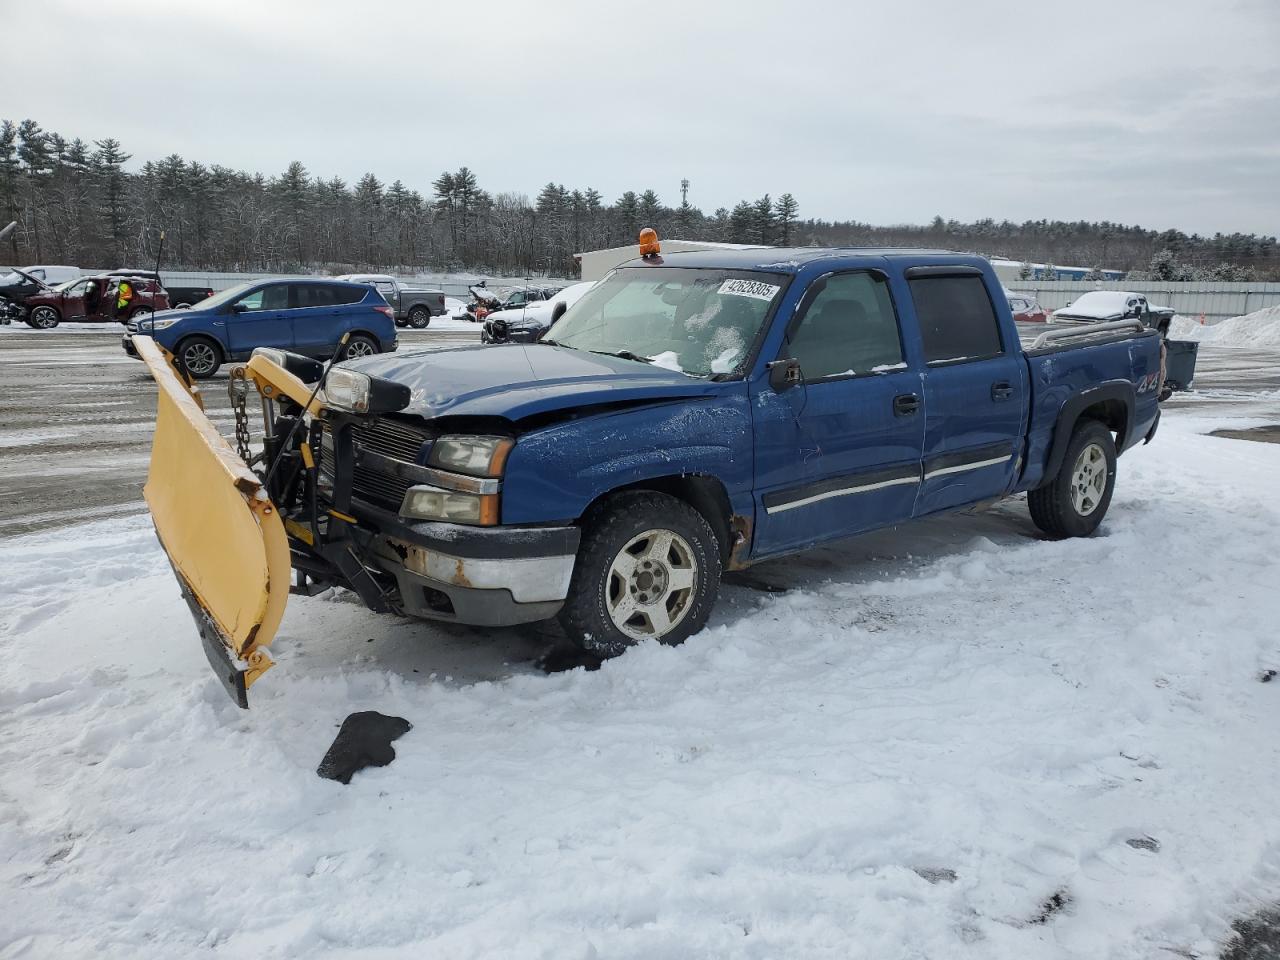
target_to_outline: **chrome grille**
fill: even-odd
[[[355,427],[355,440],[363,446],[378,453],[411,463],[418,463],[418,456],[424,443],[438,436],[438,432],[416,424],[412,424],[387,418],[378,418],[368,425]]]
[[[380,418],[367,425],[360,425],[353,428],[355,443],[369,450],[403,462],[416,463],[423,444],[439,435],[438,431],[421,426],[387,418]],[[352,495],[391,510],[398,510],[411,483],[401,478],[387,475],[357,464],[353,471]],[[327,423],[321,453],[321,469],[331,475],[335,473],[334,453]]]

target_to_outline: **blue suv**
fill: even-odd
[[[344,334],[351,334],[339,360],[361,357],[396,350],[397,338],[393,310],[372,286],[347,282],[312,279],[253,281],[225,290],[186,309],[162,311],[129,323],[122,344],[129,356],[138,357],[131,335],[146,334],[176,356],[195,379],[209,379],[224,362],[247,360],[257,346],[279,348],[321,359],[332,358]]]

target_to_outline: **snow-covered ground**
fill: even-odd
[[[1243,316],[1231,318],[1212,325],[1200,324],[1196,319],[1180,316],[1175,317],[1170,329],[1170,337],[1212,343],[1222,346],[1265,348],[1280,348],[1280,306],[1266,308]]]
[[[215,682],[145,516],[99,521],[0,545],[0,957],[589,957],[1004,958],[1211,956],[1231,917],[1280,896],[1280,682],[1259,682],[1280,660],[1280,445],[1206,437],[1208,429],[1261,423],[1181,397],[1169,405],[1156,441],[1123,456],[1112,510],[1096,539],[1055,543],[1039,540],[1019,499],[986,511],[913,524],[751,570],[745,582],[726,586],[710,627],[678,649],[646,644],[599,669],[544,676],[533,666],[546,634],[429,626],[373,615],[341,597],[293,598],[274,652],[279,665],[251,690],[252,711],[238,711]],[[369,708],[411,720],[391,766],[362,772],[345,788],[313,773],[345,715]]]
[[[0,325],[0,336],[7,334],[55,333],[94,333],[115,332],[123,335],[125,329],[122,325],[112,322],[103,323],[75,322],[68,322],[60,323],[54,331],[38,331],[23,322],[14,322],[7,325]]]
[[[105,522],[6,543],[0,592],[0,885],[0,956],[238,956],[643,957],[1152,956],[1178,949],[1204,954],[1248,897],[1280,894],[1275,730],[1280,719],[1280,684],[1259,683],[1259,672],[1280,662],[1278,446],[1208,438],[1193,418],[1169,419],[1155,443],[1123,458],[1116,502],[1099,538],[1055,544],[1036,539],[1020,505],[908,527],[756,570],[753,576],[791,589],[778,595],[730,586],[712,627],[677,650],[648,644],[596,671],[541,677],[526,662],[537,646],[525,635],[423,627],[376,617],[341,600],[294,599],[275,649],[280,666],[253,689],[254,710],[241,714],[211,678],[179,596],[143,518]],[[363,772],[345,789],[313,774],[343,715],[361,708],[402,715],[414,724],[391,767]],[[1042,904],[1060,891],[1070,902],[1042,923]]]

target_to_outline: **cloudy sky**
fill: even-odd
[[[626,189],[654,188],[667,203],[678,202],[681,177],[691,180],[690,200],[706,211],[765,194],[794,193],[805,216],[887,223],[924,222],[931,218],[1098,219],[1199,231],[1280,232],[1280,0],[1074,0],[1070,3],[946,2],[660,2],[473,0],[469,2],[282,0],[0,0],[7,41],[0,117],[37,119],[46,129],[89,140],[115,135],[138,162],[171,154],[273,175],[297,158],[315,175],[353,180],[368,170],[425,192],[439,171],[469,165],[489,191],[534,194],[546,181],[599,189],[610,201]]]

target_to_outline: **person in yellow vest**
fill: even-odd
[[[134,298],[135,293],[131,282],[127,279],[123,279],[119,282],[116,306],[116,313],[117,317],[126,315],[129,305]]]

